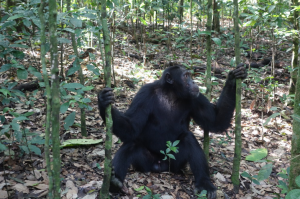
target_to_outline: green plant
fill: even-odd
[[[139,188],[135,189],[135,191],[139,191],[138,192],[144,189],[147,191],[147,195],[143,196],[143,198],[141,199],[160,199],[160,194],[153,194],[153,191],[149,188],[146,186],[140,186]]]
[[[279,185],[276,186],[282,189],[281,193],[284,194],[286,194],[288,192],[288,188],[287,184],[288,178],[290,167],[289,167],[286,169],[282,168],[282,172],[278,173],[278,176],[284,179],[282,180],[277,181],[279,182]],[[278,195],[279,197],[279,194]]]
[[[180,141],[181,140],[177,140],[172,143],[171,141],[167,141],[166,145],[167,147],[167,148],[165,152],[162,150],[159,151],[166,156],[164,158],[163,160],[167,160],[167,158],[176,160],[174,155],[170,153],[172,152],[176,153],[180,152],[178,150],[179,147],[176,147]]]
[[[257,175],[251,175],[247,172],[244,171],[241,175],[243,177],[247,178],[254,183],[258,185],[260,184],[260,181],[262,181],[268,178],[270,175],[272,171],[272,164],[265,164],[260,170]],[[267,149],[263,148],[262,148],[249,152],[252,154],[245,157],[247,161],[262,162],[267,162],[267,160],[261,160],[266,157],[268,153]]]
[[[76,102],[78,104],[79,108],[86,108],[89,110],[93,109],[87,104],[91,102],[92,101],[88,98],[84,98],[83,96],[83,92],[91,90],[95,87],[91,86],[83,86],[82,84],[78,83],[68,83],[62,82],[60,88],[61,95],[62,101],[67,101],[61,105],[60,110],[61,113],[65,113],[68,109],[70,105],[74,107]],[[75,116],[75,112],[72,112],[66,117],[64,122],[65,122],[64,128],[67,130],[74,124]]]
[[[34,132],[30,132],[28,128],[24,128],[18,123],[21,123],[26,120],[30,120],[27,117],[35,113],[33,112],[29,112],[22,114],[20,114],[16,112],[15,113],[13,109],[6,107],[2,110],[4,115],[7,111],[10,115],[14,116],[14,118],[10,123],[3,125],[1,130],[0,132],[0,136],[4,135],[6,139],[1,140],[0,147],[0,152],[3,151],[8,151],[9,155],[11,153],[8,147],[14,143],[18,143],[19,148],[28,155],[31,151],[32,152],[36,153],[37,155],[41,155],[41,153],[40,149],[36,146],[33,144],[44,144],[44,140],[39,134],[39,133]]]
[[[178,152],[179,147],[175,147],[179,144],[180,140],[177,140],[172,143],[171,141],[167,141],[166,145],[167,147],[166,151],[160,150],[160,152],[164,155],[165,155],[164,159],[162,160],[166,160],[169,159],[169,173],[170,171],[170,160],[172,159],[176,160],[175,156],[172,154],[171,153],[171,152],[178,153],[179,151]]]
[[[300,175],[298,176],[297,176],[295,181],[299,188],[299,189],[294,189],[288,192],[285,198],[286,199],[296,199],[300,198],[300,179]]]
[[[287,184],[288,180],[289,170],[290,169],[289,167],[286,169],[282,169],[282,171],[277,175],[284,179],[278,181],[279,185],[276,186],[280,188],[281,188],[281,194],[286,194],[285,199],[298,199],[300,197],[300,174],[298,177],[297,176],[295,181],[299,188],[299,189],[294,189],[290,191],[289,190]],[[283,197],[281,197],[279,193],[274,193],[272,194],[276,196],[274,199],[283,199]]]
[[[206,190],[202,190],[200,194],[197,194],[197,199],[207,199],[207,191]]]

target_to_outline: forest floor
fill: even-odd
[[[253,162],[244,160],[255,149],[264,148],[268,150],[267,160],[273,164],[272,172],[269,178],[256,185],[248,179],[240,177],[241,185],[240,193],[235,198],[262,198],[266,199],[275,197],[273,193],[280,194],[279,180],[284,180],[278,174],[289,167],[292,127],[292,107],[287,106],[283,98],[288,92],[289,75],[287,68],[291,61],[291,51],[285,52],[289,45],[283,43],[277,50],[276,59],[281,62],[276,70],[279,70],[275,78],[278,82],[274,96],[265,99],[272,94],[273,90],[268,83],[262,80],[269,75],[270,66],[264,67],[258,71],[248,70],[249,78],[244,83],[242,102],[242,156],[240,172],[247,172],[251,175],[256,175],[267,162]],[[172,48],[168,52],[164,43],[157,44],[147,43],[147,54],[152,54],[144,66],[141,57],[145,51],[136,49],[136,44],[130,42],[131,36],[121,31],[116,34],[117,41],[114,47],[114,65],[116,76],[116,82],[114,82],[116,101],[114,105],[121,111],[125,111],[141,86],[158,78],[164,68],[168,66],[170,62],[191,65],[200,68],[200,72],[195,70],[194,76],[200,88],[204,88],[202,69],[206,64],[205,43],[194,41],[192,53],[197,56],[191,59],[189,48],[175,47],[178,45],[189,46],[189,41],[171,40]],[[90,105],[92,110],[86,112],[86,118],[88,138],[104,140],[99,144],[90,146],[62,148],[61,153],[62,166],[61,175],[63,180],[62,193],[62,198],[82,198],[87,199],[96,198],[97,192],[101,186],[103,177],[105,128],[98,111],[96,94],[103,88],[103,78],[88,82],[96,88],[85,93],[92,101]],[[9,198],[43,198],[47,192],[48,184],[44,154],[16,155],[23,154],[18,146],[14,145],[10,148],[16,156],[0,155],[0,190],[9,192]],[[127,189],[127,194],[112,194],[113,198],[140,198],[148,193],[140,186],[148,186],[154,194],[160,194],[164,199],[171,198],[182,199],[197,198],[193,193],[193,174],[153,173],[140,173],[131,168],[126,177],[124,184]],[[218,188],[226,193],[230,198],[234,198],[231,176],[234,151],[234,119],[231,126],[226,132],[219,134],[210,134],[211,139],[209,164],[213,182]],[[15,104],[15,110],[20,113],[34,110],[35,114],[29,117],[31,121],[26,121],[21,125],[33,131],[44,133],[45,115],[45,101],[42,95],[44,94],[40,91],[35,94],[36,100],[33,107],[23,103]],[[231,69],[230,62],[234,56],[233,41],[233,32],[224,29],[220,35],[212,35],[220,38],[228,47],[221,47],[213,45],[214,67],[226,72],[227,69]],[[256,48],[265,49],[262,53],[263,58],[271,57],[271,43],[265,32],[255,42]],[[81,139],[80,128],[74,124],[69,130],[65,130],[61,122],[61,142],[71,139]],[[218,98],[226,78],[216,78],[212,91],[213,103]],[[190,128],[202,146],[203,132],[196,124],[191,124]],[[61,121],[72,111],[77,111],[75,123],[80,123],[80,110],[77,106],[69,108],[65,114],[61,114]],[[86,77],[92,76],[85,66],[92,61],[86,58],[82,63],[83,70]],[[118,138],[114,136],[113,141],[113,154],[117,151],[121,144]],[[263,126],[269,116],[278,111],[282,115],[272,119],[268,124]],[[27,65],[34,56],[39,60],[39,50],[30,54]],[[97,48],[95,63],[102,63],[100,53]],[[251,60],[242,54],[243,61],[255,62],[258,60]],[[65,56],[65,67],[72,62]],[[65,52],[66,56],[73,53],[69,47]],[[183,33],[182,37],[187,38],[189,33]],[[77,75],[70,81],[78,81]],[[8,122],[12,117],[6,114]],[[255,81],[255,78],[261,78],[260,82]],[[128,42],[123,42],[125,35]],[[222,77],[222,73],[215,75]],[[277,106],[277,110],[270,109]],[[136,59],[133,55],[138,55]],[[247,87],[252,91],[247,91]]]

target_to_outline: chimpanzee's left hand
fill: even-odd
[[[240,78],[243,80],[244,79],[247,77],[247,71],[245,66],[243,65],[246,65],[242,63],[240,64],[236,67],[237,68],[229,72],[228,76],[228,80],[234,80]]]

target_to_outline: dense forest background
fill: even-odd
[[[218,198],[300,198],[300,92],[298,62],[299,37],[298,0],[288,1],[242,0],[237,3],[225,0],[145,0],[79,1],[63,0],[59,1],[47,0],[7,0],[0,3],[0,198],[91,198],[102,197],[100,193],[106,167],[105,162],[111,157],[106,154],[111,146],[113,155],[122,143],[116,136],[107,139],[105,125],[99,114],[96,95],[107,85],[111,85],[117,98],[114,106],[125,112],[140,87],[161,77],[163,70],[169,66],[180,64],[192,71],[193,78],[201,90],[213,103],[218,99],[229,71],[236,67],[236,52],[240,51],[239,56],[248,71],[248,78],[242,82],[241,121],[241,160],[238,164],[238,182],[232,182],[233,161],[237,142],[235,138],[235,122],[225,133],[209,135],[209,162],[212,181],[219,189]],[[206,198],[205,194],[195,195],[193,191],[193,176],[188,167],[183,175],[166,172],[162,173],[140,173],[131,168],[124,183],[124,193],[110,194],[110,198]],[[204,132],[192,121],[189,126],[201,145],[204,141]],[[236,35],[240,36],[239,48],[234,48]],[[239,32],[234,27],[234,20],[239,25]],[[234,8],[239,12],[235,16]]]

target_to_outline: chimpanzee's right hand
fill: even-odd
[[[111,88],[107,88],[107,87],[103,89],[98,95],[98,102],[100,107],[105,109],[108,105],[113,103],[115,99],[114,96],[113,89]]]

